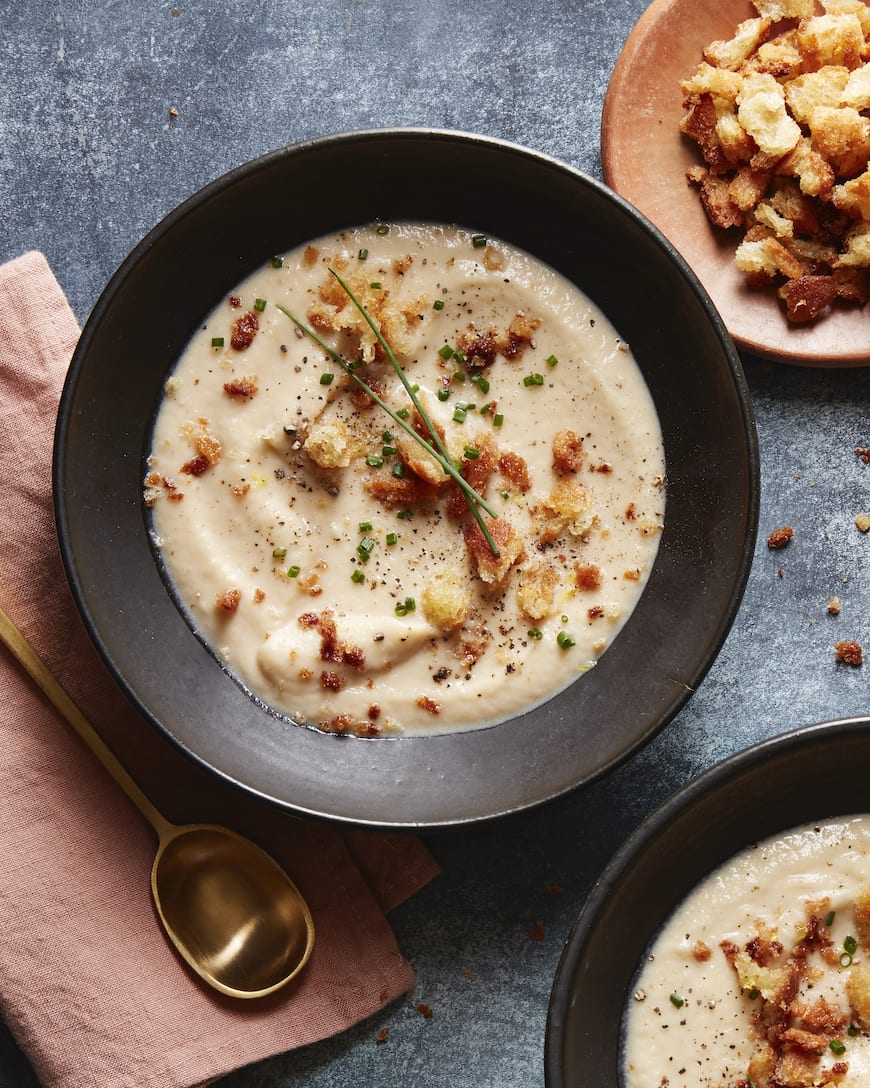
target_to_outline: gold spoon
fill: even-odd
[[[313,948],[314,928],[309,908],[296,887],[274,859],[249,840],[221,826],[201,824],[174,825],[151,804],[6,614],[0,608],[0,638],[158,834],[158,848],[151,872],[151,889],[156,908],[167,935],[190,967],[218,992],[240,998],[255,998],[274,992],[295,977],[305,965]]]

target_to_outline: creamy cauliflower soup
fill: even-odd
[[[624,1088],[867,1088],[870,1077],[870,817],[861,815],[802,827],[752,846],[722,866],[688,896],[655,940],[627,1005],[623,1062]]]
[[[177,599],[194,627],[240,684],[276,711],[322,729],[368,735],[446,731],[495,723],[547,700],[594,665],[628,618],[650,574],[664,521],[665,470],[660,429],[651,398],[629,348],[591,301],[552,269],[504,243],[459,229],[417,224],[376,224],[318,240],[269,262],[224,298],[197,332],[168,380],[155,425],[145,487],[154,540]]]

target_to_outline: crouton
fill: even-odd
[[[860,65],[865,47],[863,28],[856,13],[826,14],[802,20],[797,29],[797,43],[804,57],[804,65],[807,70],[813,70],[828,65],[843,65],[852,70]]]
[[[554,611],[555,592],[560,580],[559,572],[553,565],[540,563],[521,572],[517,588],[518,603],[526,616],[533,620],[542,620]]]
[[[447,632],[459,628],[467,619],[471,605],[471,596],[468,588],[458,574],[452,571],[438,573],[428,582],[421,599],[422,610],[427,620],[441,631]]]
[[[585,458],[582,436],[570,429],[560,429],[554,436],[552,445],[553,455],[553,467],[557,474],[562,476],[575,473],[581,468]]]
[[[354,439],[340,419],[334,419],[327,421],[318,421],[311,429],[302,447],[314,463],[324,468],[348,467],[361,451],[360,441]]]
[[[734,36],[729,40],[712,42],[704,50],[704,56],[713,65],[721,69],[737,69],[755,51],[765,38],[770,28],[770,20],[763,18],[747,19],[740,23]]]
[[[574,477],[565,477],[557,483],[548,497],[533,507],[532,512],[536,522],[536,534],[540,542],[544,544],[551,542],[565,532],[576,537],[584,537],[594,528],[596,517],[591,507],[586,489]]]
[[[753,0],[753,4],[760,16],[775,22],[790,18],[806,18],[812,16],[816,10],[814,0]]]
[[[525,551],[522,539],[504,517],[496,519],[487,519],[487,528],[499,551],[498,557],[494,554],[479,525],[475,522],[467,526],[464,532],[466,546],[473,560],[479,577],[488,584],[501,584],[512,567],[524,557]]]
[[[806,323],[826,311],[835,299],[863,306],[870,293],[870,245],[863,225],[870,222],[870,5],[864,0],[822,0],[823,15],[818,13],[815,0],[753,0],[759,18],[741,22],[731,38],[710,42],[693,74],[681,83],[685,111],[679,129],[697,144],[705,165],[689,168],[686,177],[697,188],[708,219],[716,227],[744,232],[734,258],[750,287],[776,286],[789,322]]]
[[[860,222],[847,233],[845,249],[834,263],[837,268],[858,266],[863,267],[870,267],[870,222]]]
[[[801,137],[800,126],[787,114],[784,90],[774,77],[765,73],[753,73],[743,81],[737,97],[739,122],[765,155],[775,158],[785,155],[796,146]]]

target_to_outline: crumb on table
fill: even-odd
[[[783,526],[771,532],[767,541],[768,548],[775,550],[783,548],[790,542],[794,535],[794,530],[789,526]]]
[[[857,641],[842,641],[835,644],[836,658],[837,662],[853,666],[860,666],[863,662],[862,646]]]

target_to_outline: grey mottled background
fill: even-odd
[[[126,254],[161,217],[197,188],[248,158],[298,140],[351,129],[404,125],[460,128],[522,142],[600,177],[599,116],[610,70],[645,0],[374,0],[158,2],[154,0],[0,0],[0,261],[32,248],[44,250],[80,321],[85,320],[101,289]],[[392,916],[400,945],[417,972],[417,992],[342,1037],[225,1077],[221,1088],[472,1086],[534,1088],[543,1084],[543,1039],[548,996],[563,941],[592,881],[632,828],[669,793],[716,760],[765,737],[811,721],[868,713],[868,670],[835,667],[832,644],[845,636],[870,645],[870,538],[855,529],[854,514],[870,511],[870,468],[855,457],[855,446],[870,446],[870,371],[801,370],[745,359],[762,453],[763,490],[759,542],[742,611],[720,657],[686,709],[644,752],[585,791],[497,826],[430,838],[444,875]],[[0,1036],[0,1088],[30,1088],[36,1081],[8,1036]],[[797,536],[786,552],[770,553],[764,544],[769,530],[790,523]],[[836,592],[844,602],[840,617],[829,617],[825,601]],[[414,1010],[418,1000],[433,1008],[432,1020]],[[386,1046],[374,1042],[382,1026],[391,1029]],[[544,940],[529,940],[539,924]]]

